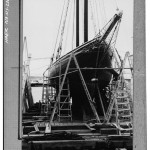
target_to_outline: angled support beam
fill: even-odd
[[[83,76],[78,63],[76,58],[73,54],[73,58],[75,62],[75,64],[79,72],[82,83],[85,91],[88,99],[93,112],[95,116],[97,121],[100,122],[100,119],[98,115],[94,105],[93,106],[93,102],[90,94],[86,84]]]
[[[56,113],[57,105],[58,103],[60,99],[59,100],[61,92],[65,81],[66,77],[70,64],[72,58],[73,52],[70,56],[67,66],[65,72],[62,82],[60,85],[60,87],[58,95],[56,99],[56,101],[54,105],[54,108],[51,115],[50,120],[50,125],[51,125],[54,117],[55,111]]]
[[[59,99],[64,83],[67,75],[67,71],[68,72],[71,60],[73,57],[76,66],[79,72],[82,83],[88,99],[92,110],[96,118],[97,122],[100,122],[100,119],[98,115],[94,105],[93,106],[93,102],[87,87],[83,76],[78,63],[76,58],[74,54],[73,52],[70,56],[65,72],[62,83],[61,83],[58,95],[56,99],[56,100],[53,111],[52,112],[50,119],[50,127],[53,121],[54,115],[56,111],[58,103],[59,103]]]
[[[97,89],[99,97],[101,104],[104,116],[105,120],[106,119],[106,115],[103,103],[100,91],[98,86],[97,84]]]

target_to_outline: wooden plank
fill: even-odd
[[[97,139],[78,140],[64,140],[48,141],[50,140],[46,141],[32,141],[28,143],[30,144],[34,144],[34,146],[39,146],[40,144],[43,148],[43,146],[49,148],[62,147],[60,148],[65,147],[73,147],[80,148],[85,146],[86,147],[91,146],[89,147],[96,148],[94,147],[98,146],[98,148],[124,148],[128,149],[132,148],[132,140],[109,140],[108,142],[108,139],[100,138],[102,139],[97,138]]]

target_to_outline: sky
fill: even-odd
[[[49,59],[52,55],[55,46],[59,25],[61,19],[62,9],[65,1],[65,8],[67,5],[67,0],[24,0],[23,3],[23,36],[27,38],[27,48],[24,48],[24,53],[28,48],[28,53],[31,54],[30,69],[30,75],[35,76],[41,76],[46,69],[50,63],[50,59]],[[122,58],[124,57],[126,51],[129,51],[131,55],[133,52],[133,0],[89,0],[89,40],[94,37],[95,33],[94,28],[98,33],[98,30],[102,28],[114,15],[116,13],[118,13],[118,9],[123,11],[123,15],[117,39],[116,46],[117,49]],[[70,0],[64,34],[63,43],[63,54],[64,54],[76,47],[75,46],[75,30],[72,29],[75,28],[75,22],[73,21],[74,11],[74,0]],[[80,0],[80,46],[83,42],[83,14],[82,16],[83,10],[83,0]],[[23,61],[26,61],[26,56]],[[93,24],[97,27],[95,29]],[[58,41],[57,46],[58,46]]]

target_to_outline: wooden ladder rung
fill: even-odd
[[[60,97],[69,97],[69,95],[60,95]]]
[[[61,115],[57,115],[61,118],[71,118],[71,116],[69,115],[67,116],[63,115],[65,116]]]
[[[129,102],[117,102],[117,105],[122,105],[129,104]]]
[[[125,117],[131,117],[133,115],[119,115],[119,116],[124,118]]]
[[[69,104],[71,103],[69,102],[58,102],[62,104],[64,103]]]
[[[119,113],[121,111],[130,111],[129,107],[128,109],[118,109]]]

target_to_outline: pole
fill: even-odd
[[[87,42],[88,40],[88,0],[84,0],[84,42]]]
[[[76,0],[76,47],[80,46],[79,45],[79,0]]]

